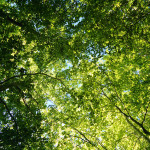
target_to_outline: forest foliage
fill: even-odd
[[[0,48],[0,148],[5,150],[20,149],[26,150],[31,149],[47,150],[51,149],[64,150],[102,150],[149,150],[150,148],[150,38],[150,0],[53,0],[1,0],[0,5],[0,39],[1,43]]]

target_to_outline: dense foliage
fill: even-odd
[[[149,0],[64,0],[1,0],[0,5],[0,39],[1,43],[0,48],[0,149],[8,150],[19,149],[41,149],[75,150],[82,149],[98,150],[100,149],[111,150],[115,149],[120,150],[146,150],[150,149],[150,107],[149,109],[150,98],[150,4]]]

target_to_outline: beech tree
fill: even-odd
[[[110,1],[86,0],[56,0],[52,1],[46,0],[20,0],[2,0],[0,3],[0,39],[1,43],[0,50],[0,148],[5,150],[18,149],[56,149],[60,150],[65,149],[70,150],[75,149],[90,149],[97,150],[101,149],[110,150],[116,149],[121,150],[148,150],[150,147],[150,110],[149,106],[150,100],[150,78],[150,24],[150,4],[148,0],[114,0]]]

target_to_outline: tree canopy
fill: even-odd
[[[30,149],[49,150],[79,150],[77,149],[90,150],[149,150],[150,148],[150,45],[150,4],[149,0],[64,0],[1,0],[0,5],[0,39],[1,43],[0,48],[0,148],[5,150],[20,149],[26,150]]]

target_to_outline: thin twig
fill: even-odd
[[[107,149],[98,138],[95,138],[99,141],[98,142],[101,146],[102,148],[103,146],[103,149],[107,150]]]
[[[82,136],[83,136],[86,141],[93,146],[95,146],[99,149],[98,150],[100,149],[95,145],[97,144],[95,144],[91,141],[81,132],[77,129],[73,127],[72,128],[76,131]]]
[[[130,115],[122,100],[118,94],[118,93],[115,86],[114,87],[115,91],[118,98],[121,102],[124,108],[128,114],[129,115]]]
[[[69,136],[80,139],[84,142],[89,142],[84,139],[78,136],[74,135],[66,134]]]
[[[147,108],[146,106],[146,110],[142,123],[142,126],[144,122],[147,114],[148,108],[150,103],[149,101]]]
[[[135,142],[134,147],[134,149],[136,145],[138,140],[142,137],[140,135]]]
[[[88,133],[88,134],[96,139],[100,145],[102,147],[106,150],[107,150],[107,149],[97,137],[92,135]]]

